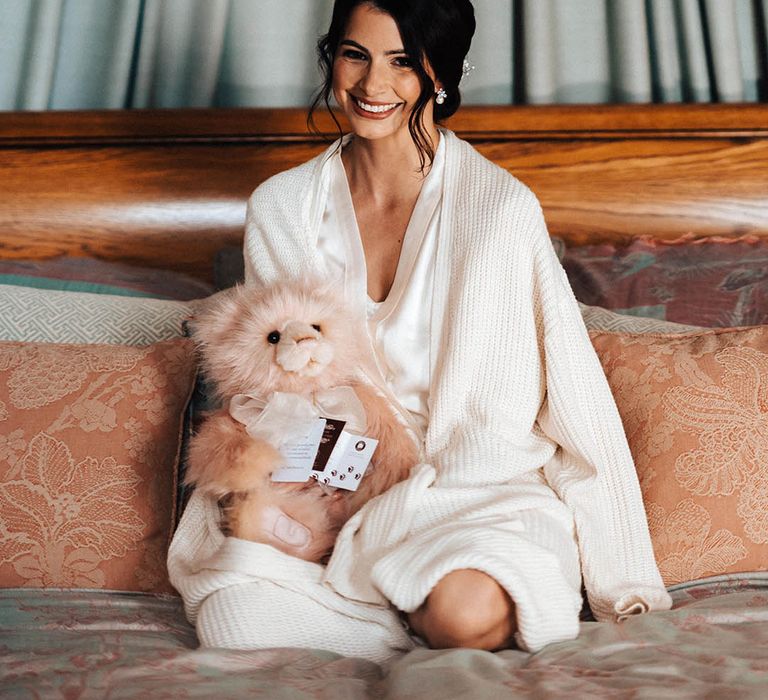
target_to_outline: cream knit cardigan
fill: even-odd
[[[435,275],[434,327],[443,330],[429,339],[431,359],[430,418],[423,444],[423,461],[406,481],[370,503],[344,527],[321,584],[362,605],[385,607],[389,602],[405,612],[416,610],[442,576],[460,567],[487,571],[509,591],[517,605],[518,643],[531,651],[577,635],[581,577],[597,620],[619,620],[629,615],[672,605],[655,563],[638,483],[618,412],[566,277],[553,251],[537,199],[524,185],[448,131],[442,132],[446,140],[445,180]],[[260,282],[298,275],[312,266],[317,232],[327,196],[323,166],[333,147],[320,157],[268,180],[255,191],[249,203],[245,249],[247,279]],[[168,567],[193,616],[206,592],[185,541],[196,536],[178,532]]]

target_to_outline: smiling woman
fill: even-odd
[[[330,29],[318,42],[320,65],[325,79],[310,108],[309,119],[311,124],[315,109],[321,104],[330,109],[331,93],[341,107],[336,72],[349,67],[346,60],[360,62],[355,72],[346,74],[344,78],[360,80],[367,76],[366,82],[385,78],[376,73],[370,76],[379,60],[390,68],[389,78],[399,77],[398,86],[407,92],[408,100],[401,99],[376,106],[377,98],[372,95],[365,96],[366,86],[358,84],[361,111],[367,96],[369,106],[384,107],[402,102],[405,109],[401,118],[407,121],[413,142],[418,146],[422,170],[434,155],[434,133],[429,133],[430,123],[443,121],[455,113],[461,102],[459,83],[462,77],[464,63],[475,29],[474,11],[470,3],[436,3],[432,2],[398,3],[358,2],[351,0],[335,3]],[[381,53],[378,60],[373,54],[374,45]],[[434,99],[439,91],[440,99]]]
[[[655,563],[637,477],[617,409],[546,228],[538,201],[528,188],[441,124],[460,104],[459,84],[476,21],[470,0],[336,0],[329,32],[318,42],[325,81],[310,112],[334,97],[352,129],[315,159],[268,179],[249,199],[244,256],[247,282],[257,285],[312,275],[340,282],[339,292],[356,315],[367,352],[360,377],[390,403],[415,440],[421,456],[410,477],[366,504],[340,531],[327,567],[300,561],[249,542],[231,542],[217,528],[217,502],[196,493],[178,529],[169,557],[169,572],[205,645],[239,647],[317,646],[378,661],[415,646],[537,649],[578,635],[583,585],[596,618],[609,621],[671,605]]]
[[[412,139],[408,129],[409,119],[422,93],[421,82],[404,48],[397,48],[402,42],[398,28],[391,16],[369,5],[358,5],[351,14],[342,40],[336,52],[332,73],[334,98],[348,119],[354,132],[362,138],[371,139],[383,138],[397,134],[397,138],[410,145]],[[432,101],[425,104],[421,116],[422,124],[431,144],[437,143],[438,137],[433,118]],[[435,76],[428,65],[427,74],[433,82]]]

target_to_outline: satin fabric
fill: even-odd
[[[369,329],[380,371],[391,391],[411,414],[422,431],[426,429],[429,416],[428,399],[431,371],[430,362],[429,337],[438,330],[431,327],[434,286],[434,268],[440,222],[444,167],[444,139],[441,135],[432,166],[424,181],[406,230],[393,284],[386,298],[377,304],[367,294],[367,269],[363,247],[340,149],[332,156],[326,170],[329,180],[327,201],[319,230],[316,262],[330,278],[343,279],[351,298],[365,298]]]

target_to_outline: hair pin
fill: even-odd
[[[470,63],[468,59],[465,58],[463,62],[462,69],[462,80],[468,76],[476,67]]]

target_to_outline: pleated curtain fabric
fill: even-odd
[[[0,110],[238,106],[306,106],[318,82],[315,54],[316,39],[327,27],[334,0],[0,0]],[[467,104],[653,102],[719,102],[768,101],[768,0],[473,0],[479,25],[469,58],[476,68],[461,87]]]

